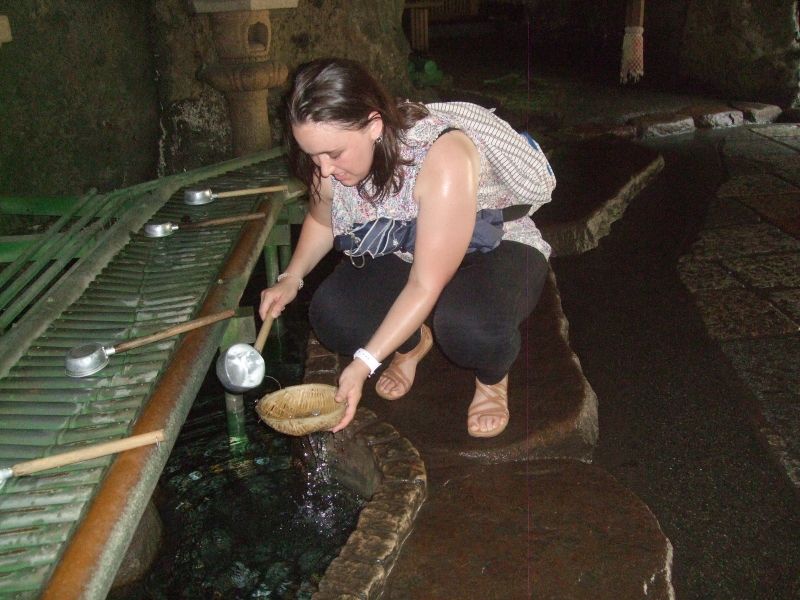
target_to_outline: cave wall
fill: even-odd
[[[800,88],[800,47],[798,43],[797,0],[693,0],[687,3],[685,23],[681,37],[680,64],[688,79],[701,85],[707,85],[729,97],[778,103],[783,106],[798,105]]]
[[[211,37],[208,15],[188,13],[186,0],[154,0],[158,71],[160,75],[163,133],[160,145],[160,172],[169,173],[220,160],[231,155],[230,134],[223,95],[198,79],[198,72],[217,61]],[[271,30],[270,59],[285,65],[291,70],[300,64],[317,57],[338,56],[359,60],[367,65],[397,95],[410,91],[407,69],[409,46],[402,29],[403,0],[299,0],[297,8],[270,11]],[[269,109],[274,143],[280,144],[283,134],[279,117],[281,101],[287,88],[286,84],[269,90]]]
[[[77,0],[0,0],[0,14],[8,16],[13,40],[0,46],[0,195],[74,195],[93,187],[102,191],[132,184],[152,177],[155,172],[155,149],[159,133],[157,94],[148,30],[149,12],[136,3],[123,0],[108,0],[99,11],[96,3]]]
[[[0,0],[0,13],[9,17],[14,41],[0,46],[0,194],[31,195],[76,195],[96,187],[100,192],[231,157],[231,141],[224,96],[197,78],[200,69],[217,61],[207,16],[189,13],[189,0],[104,0]],[[648,0],[645,11],[646,79],[661,72],[672,78],[674,92],[690,86],[731,98],[798,105],[800,65],[796,0]],[[271,58],[291,68],[314,57],[337,55],[363,60],[398,95],[413,96],[406,69],[409,47],[401,26],[404,0],[300,0],[296,9],[272,10]],[[533,39],[557,51],[583,43],[584,50],[575,56],[589,61],[607,51],[617,60],[622,37],[625,0],[599,0],[588,5],[582,0],[528,0],[536,34]],[[285,86],[269,91],[274,141],[279,142],[282,133],[276,115]]]
[[[731,99],[776,103],[783,107],[800,105],[800,53],[797,0],[646,0],[644,30],[645,52],[645,78],[657,80],[674,91],[701,91]],[[618,66],[624,28],[625,0],[599,0],[588,5],[580,0],[525,0],[525,5],[531,17],[537,51],[554,61],[563,60],[583,64],[585,71],[604,69],[613,77],[613,62]]]
[[[196,77],[203,66],[216,62],[208,17],[189,13],[189,0],[103,0],[0,0],[0,13],[9,17],[13,40],[0,46],[0,195],[79,195],[94,187],[103,192],[231,157],[230,127],[223,95]],[[409,48],[401,27],[403,0],[299,0],[298,8],[271,11],[273,31],[271,58],[292,67],[313,57],[337,55],[363,60],[398,94],[410,89],[406,68]],[[270,90],[270,108],[273,120],[283,89]],[[273,137],[279,142],[280,128],[273,126]]]

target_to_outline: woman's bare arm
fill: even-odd
[[[320,261],[333,248],[333,237],[331,221],[331,202],[332,192],[329,178],[321,178],[320,197],[316,200],[311,200],[308,214],[305,216],[297,246],[285,271],[289,276],[273,286],[262,291],[259,313],[263,320],[269,311],[274,317],[278,317],[286,305],[296,297],[299,283]]]
[[[368,344],[366,349],[380,360],[388,356],[420,327],[462,261],[474,230],[477,207],[477,188],[479,172],[479,157],[476,148],[464,133],[451,132],[436,142],[429,152],[416,182],[415,195],[419,204],[414,259],[408,282]]]
[[[474,229],[477,206],[477,189],[480,172],[480,159],[477,149],[464,133],[452,132],[441,137],[432,147],[417,178],[414,194],[419,205],[414,260],[407,283],[393,304],[383,321],[364,348],[378,360],[383,361],[419,328],[433,308],[443,289],[452,277],[463,259]],[[332,431],[342,429],[351,420],[369,370],[363,362],[356,360],[343,371],[337,396],[338,401],[348,401],[349,406],[342,421]]]

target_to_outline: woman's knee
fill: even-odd
[[[325,347],[334,352],[347,352],[348,348],[352,345],[352,341],[348,339],[347,333],[349,328],[347,324],[346,308],[340,298],[323,282],[313,295],[308,309],[309,323],[319,342]]]
[[[520,346],[520,336],[518,327],[510,323],[491,323],[487,321],[469,322],[458,319],[452,319],[438,315],[434,315],[433,324],[436,341],[446,356],[458,364],[473,367],[499,359],[505,363],[508,356],[516,356]]]

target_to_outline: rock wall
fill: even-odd
[[[190,14],[188,0],[106,1],[100,11],[94,3],[71,0],[0,0],[0,13],[9,17],[14,41],[0,47],[0,194],[78,195],[93,187],[104,191],[231,157],[231,141],[224,96],[197,78],[200,69],[217,61],[207,16]],[[738,99],[800,106],[800,51],[795,0],[753,3],[749,0],[648,0],[645,13],[646,75],[667,74],[676,92],[689,85]],[[311,58],[334,55],[362,60],[398,95],[413,96],[406,69],[409,46],[402,29],[403,0],[300,0],[297,8],[272,11],[271,58],[292,68]],[[588,10],[580,0],[527,1],[534,17],[535,39],[558,51],[578,42],[594,51],[578,53],[580,60],[596,60],[601,48],[615,54],[621,46],[623,0],[597,0]],[[282,132],[276,114],[285,86],[269,91],[274,142],[280,142]]]
[[[104,190],[125,186],[153,177],[155,170],[154,150],[159,135],[157,94],[148,29],[149,13],[136,3],[125,0],[107,0],[100,11],[95,3],[66,0],[1,0],[0,13],[9,18],[13,40],[0,48],[0,194],[29,195],[77,195],[92,187]]]
[[[160,144],[159,172],[170,173],[230,157],[230,133],[223,95],[198,79],[197,74],[204,66],[214,64],[216,59],[207,15],[188,13],[186,0],[155,0],[154,6],[159,88],[161,97],[163,133]],[[270,11],[272,30],[270,59],[286,65],[291,70],[303,62],[322,56],[340,56],[362,61],[396,94],[406,94],[410,89],[407,68],[409,46],[402,29],[403,0],[299,0],[297,8]],[[280,143],[283,135],[279,116],[282,97],[288,87],[284,85],[269,90],[269,109],[274,143]]]
[[[748,0],[694,0],[687,2],[686,19],[682,37],[681,62],[682,69],[691,81],[708,85],[733,98],[777,103],[782,106],[800,105],[800,46],[798,42],[798,6],[796,1],[784,0],[773,0],[769,2],[752,2]]]
[[[224,96],[196,77],[203,66],[216,62],[208,17],[189,13],[189,0],[108,0],[102,3],[67,0],[0,0],[0,13],[9,17],[13,40],[0,48],[0,195],[79,195],[94,187],[103,192],[231,157],[231,137]],[[337,55],[363,60],[399,95],[411,89],[406,70],[409,47],[401,27],[403,0],[299,0],[298,8],[271,11],[273,31],[271,58],[292,67],[314,57]],[[270,90],[270,107],[273,120],[283,89]],[[278,141],[282,131],[275,125],[272,136]]]
[[[800,105],[800,50],[798,26],[798,3],[794,0],[753,1],[746,0],[645,0],[645,77],[677,91],[705,91],[733,99],[775,103],[785,107]],[[540,55],[551,61],[564,61],[572,66],[580,65],[586,73],[609,72],[610,77],[619,61],[624,25],[624,9],[627,0],[598,0],[590,5],[579,0],[516,0],[515,4],[524,5],[532,17],[533,43]],[[489,0],[486,5],[497,7],[507,4],[508,0],[499,3]]]

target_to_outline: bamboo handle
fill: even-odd
[[[235,310],[228,310],[216,314],[203,317],[186,322],[166,329],[160,332],[147,336],[123,342],[114,347],[114,353],[118,353],[158,341],[217,322],[235,316]]]
[[[109,442],[102,443],[55,455],[16,464],[11,468],[13,475],[19,476],[80,462],[142,446],[160,442],[165,439],[164,430],[160,429],[152,432],[136,435]]]
[[[274,319],[269,313],[266,318],[263,322],[256,340],[254,347],[256,351],[260,354],[262,353],[265,344],[268,337],[269,332],[273,323]]]
[[[628,0],[626,8],[626,26],[643,26],[644,22],[644,0]]]
[[[245,221],[264,219],[267,216],[263,213],[254,213],[249,214],[205,220],[178,226],[182,229],[191,229],[214,225],[220,225]]]
[[[279,185],[230,191],[222,192],[214,194],[213,195],[218,198],[222,198],[239,196],[264,193],[284,191],[288,191],[288,186],[284,184],[283,185]]]

